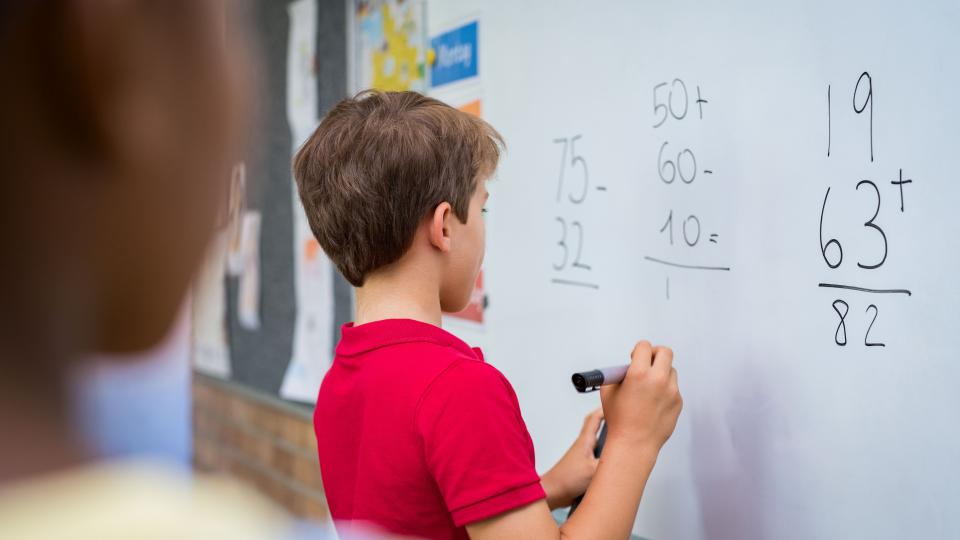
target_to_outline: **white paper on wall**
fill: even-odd
[[[290,185],[294,208],[294,272],[297,307],[292,357],[280,390],[281,397],[301,401],[315,402],[321,380],[331,362],[333,342],[333,279],[331,263],[312,235],[293,180]],[[317,100],[317,85],[315,65],[316,29],[316,0],[299,0],[289,5],[290,29],[288,45],[287,112],[295,152],[318,125]]]
[[[202,266],[194,284],[191,301],[192,333],[192,360],[195,369],[206,374],[223,378],[229,378],[231,374],[230,360],[226,329],[225,308],[225,288],[224,277],[228,239],[226,233],[218,233],[211,243],[207,258]]]
[[[260,258],[259,254],[261,215],[260,211],[248,211],[243,215],[241,238],[242,269],[239,278],[237,309],[238,322],[241,327],[250,330],[258,330],[260,326]]]
[[[242,237],[243,231],[243,221],[245,216],[246,194],[247,189],[246,182],[246,166],[244,162],[239,162],[234,165],[231,175],[228,202],[227,227],[228,245],[226,259],[226,271],[229,276],[236,277],[241,275],[244,266]]]

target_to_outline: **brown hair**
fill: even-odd
[[[502,137],[485,121],[415,92],[390,92],[366,91],[342,101],[329,113],[295,156],[293,170],[310,227],[320,245],[351,284],[360,287],[370,272],[399,260],[411,245],[416,229],[425,217],[443,202],[450,202],[455,217],[466,224],[470,200],[479,179],[491,175],[496,168],[503,143]]]

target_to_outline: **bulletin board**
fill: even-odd
[[[329,363],[339,326],[350,319],[352,310],[349,284],[326,261],[311,278],[321,284],[305,291],[303,272],[297,258],[308,256],[324,262],[323,252],[312,248],[304,234],[303,210],[297,199],[290,163],[295,150],[324,113],[347,94],[347,5],[341,0],[312,0],[280,1],[256,0],[247,5],[260,84],[256,98],[258,120],[246,158],[235,167],[232,181],[231,212],[193,291],[193,360],[195,370],[273,397],[308,404],[314,401],[319,380]],[[310,302],[320,315],[305,321],[303,304]],[[306,325],[323,325],[308,330],[322,339],[312,341],[299,335]],[[293,81],[304,88],[290,88]]]

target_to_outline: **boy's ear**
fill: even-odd
[[[429,238],[432,245],[437,249],[444,253],[448,253],[451,248],[451,232],[449,226],[449,220],[452,215],[452,206],[448,203],[443,201],[434,211],[429,224]]]

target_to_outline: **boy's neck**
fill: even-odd
[[[389,267],[377,271],[366,278],[363,286],[355,289],[356,297],[356,311],[355,324],[360,325],[371,322],[388,319],[410,319],[441,327],[441,311],[439,295],[439,274],[424,265],[408,264],[401,261]]]

